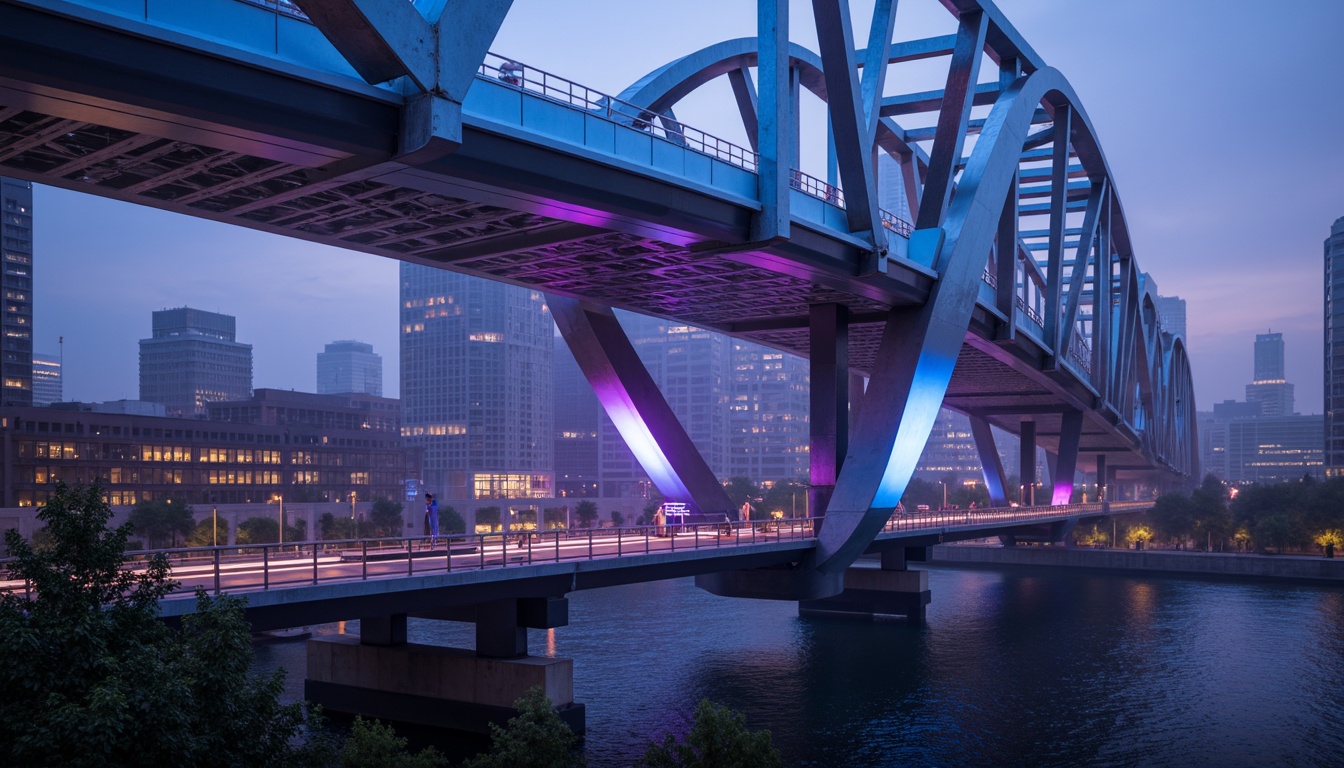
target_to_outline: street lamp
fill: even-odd
[[[217,532],[218,534],[217,517],[217,507],[212,507],[213,542],[213,546],[218,546],[218,539]]]
[[[942,487],[942,504],[941,509],[946,510],[948,506],[947,485],[946,481],[939,480],[939,482]]]

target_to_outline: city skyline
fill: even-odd
[[[1246,339],[1271,327],[1288,341],[1287,378],[1298,384],[1298,411],[1321,411],[1320,244],[1344,209],[1344,193],[1328,182],[1344,170],[1344,149],[1328,139],[1329,126],[1340,124],[1341,104],[1329,99],[1328,35],[1344,18],[1344,8],[1325,2],[1299,4],[1289,16],[1258,6],[1215,16],[1153,2],[1067,9],[1062,0],[1004,1],[1001,8],[1048,63],[1068,73],[1106,145],[1141,260],[1163,293],[1188,300],[1190,343],[1199,407],[1237,397],[1250,372]],[[149,310],[170,306],[198,306],[238,316],[240,337],[256,339],[256,387],[309,390],[312,355],[333,338],[360,338],[385,351],[397,348],[397,283],[395,262],[40,186],[36,189],[35,352],[55,353],[57,337],[65,336],[66,398],[104,401],[135,396],[134,343],[145,335]],[[641,8],[637,16],[615,3],[592,3],[581,9],[555,9],[538,2],[518,2],[492,49],[612,93],[665,62],[723,38],[755,34],[753,9],[691,3],[675,9]],[[1304,118],[1278,125],[1279,150],[1268,163],[1233,162],[1259,140],[1255,120],[1245,118],[1245,95],[1272,84],[1284,101],[1307,105]],[[923,35],[926,19],[938,20],[931,33],[946,33],[947,15],[935,2],[902,4],[897,23],[901,38]],[[605,36],[601,56],[589,46],[572,45],[596,19],[616,26],[655,25],[664,35]],[[734,139],[741,128],[717,122],[707,96],[679,108],[682,119]],[[809,17],[801,5],[793,11],[795,42],[814,46]],[[713,30],[684,24],[699,8],[719,20]],[[1110,30],[1103,40],[1069,33],[1081,22]],[[805,134],[804,169],[818,174],[815,142]],[[1235,58],[1222,54],[1239,42],[1266,55]],[[386,392],[398,392],[397,361],[387,359]],[[861,28],[869,7],[856,4],[852,14]],[[1287,186],[1296,195],[1249,194]],[[1136,59],[1125,52],[1138,43],[1147,53]]]

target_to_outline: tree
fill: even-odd
[[[175,588],[165,559],[155,557],[139,573],[121,568],[131,525],[107,529],[112,512],[98,486],[72,488],[58,482],[54,494],[37,516],[45,524],[49,545],[37,549],[11,529],[4,538],[14,557],[11,574],[32,584],[32,599],[20,594],[0,594],[0,764],[15,766],[64,765],[318,766],[328,764],[335,751],[317,728],[316,716],[301,704],[282,705],[283,673],[253,678],[251,636],[238,599],[197,594],[197,614],[184,618],[179,632],[158,620],[158,600]]]
[[[1158,497],[1148,516],[1157,532],[1166,539],[1181,541],[1193,535],[1196,521],[1196,509],[1190,497],[1181,493],[1167,493]]]
[[[548,507],[543,509],[543,517],[546,529],[562,529],[566,526],[567,511],[565,507]]]
[[[1195,521],[1193,535],[1204,540],[1207,547],[1215,542],[1221,546],[1231,534],[1233,530],[1233,518],[1227,503],[1227,492],[1223,484],[1216,476],[1210,474],[1205,477],[1200,486],[1191,495],[1192,508]]]
[[[174,503],[170,500],[143,500],[136,504],[129,516],[129,521],[135,533],[144,536],[148,547],[155,548],[166,546],[177,546],[178,536],[185,538],[196,526],[190,506],[180,502]]]
[[[249,545],[277,543],[279,534],[279,523],[278,518],[268,517],[252,517],[240,522],[236,536],[236,543],[240,545]],[[285,525],[284,540],[288,542],[301,541],[304,537],[304,528],[296,525]]]
[[[404,508],[402,504],[386,498],[378,498],[373,501],[370,516],[370,521],[374,530],[373,535],[399,537],[405,534],[403,512]],[[441,509],[441,530],[442,526],[443,511]]]
[[[599,513],[597,504],[589,499],[579,502],[575,510],[575,514],[578,519],[580,524],[584,527],[592,527],[598,517]]]
[[[683,742],[679,743],[672,734],[668,734],[662,743],[650,742],[644,756],[636,764],[637,768],[762,768],[783,767],[782,755],[773,745],[769,730],[750,731],[742,714],[703,699],[696,708],[693,727]]]
[[[362,533],[358,521],[344,515],[337,516],[330,512],[325,512],[319,517],[318,526],[321,539],[326,540],[343,540],[360,538]],[[278,522],[272,529],[278,528]]]
[[[413,755],[408,752],[407,739],[397,736],[393,728],[376,720],[370,721],[356,715],[351,732],[342,749],[339,762],[340,768],[439,768],[448,766],[448,762],[434,747],[429,747]]]
[[[772,514],[776,512],[782,512],[784,517],[802,517],[807,509],[807,484],[797,480],[775,482],[765,495],[762,505],[766,514]]]
[[[465,762],[462,768],[566,768],[585,765],[584,757],[577,751],[578,737],[560,717],[540,686],[535,686],[514,703],[519,715],[510,719],[504,727],[491,723],[491,749]]]
[[[930,482],[921,478],[915,477],[910,480],[902,497],[902,503],[908,511],[913,511],[921,504],[936,508],[941,505],[941,488],[938,484]]]
[[[753,517],[758,517],[755,513],[756,500],[762,496],[761,489],[747,477],[741,476],[735,476],[730,478],[725,488],[735,510],[740,509],[745,500],[753,503]]]
[[[228,541],[229,525],[226,519],[217,519],[213,515],[198,523],[185,540],[186,546],[193,547],[215,546],[217,541],[220,546],[226,545]]]
[[[614,510],[610,513],[610,517],[615,527],[619,527],[623,526],[625,519],[624,513]]]
[[[449,534],[466,532],[466,523],[464,519],[453,506],[444,506],[440,508],[439,516],[440,518],[440,531]]]

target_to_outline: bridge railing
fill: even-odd
[[[597,115],[613,122],[646,132],[651,135],[753,172],[757,171],[759,155],[754,151],[678,121],[674,117],[654,112],[555,74],[494,53],[488,53],[478,70],[478,77],[496,81]]]
[[[1044,505],[971,509],[957,509],[907,513],[894,513],[883,528],[883,533],[892,533],[926,531],[955,526],[985,525],[998,522],[1011,523],[1021,522],[1029,523],[1036,519],[1070,517],[1078,515],[1124,513],[1152,507],[1150,502],[1137,501],[1059,505]]]

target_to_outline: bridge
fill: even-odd
[[[1094,127],[1064,74],[1048,66],[988,0],[942,0],[958,26],[951,36],[897,41],[894,0],[878,0],[866,47],[856,47],[847,2],[814,0],[818,52],[790,43],[787,2],[760,0],[757,35],[691,52],[610,95],[490,50],[509,1],[289,0],[0,0],[0,174],[538,289],[607,412],[659,490],[707,516],[732,512],[728,497],[649,378],[612,313],[613,306],[681,321],[805,356],[811,363],[811,509],[825,511],[809,538],[739,547],[778,549],[763,559],[722,553],[696,566],[700,585],[722,595],[844,601],[846,591],[928,595],[901,555],[884,556],[885,586],[858,589],[853,562],[866,551],[898,551],[881,542],[941,405],[969,415],[994,508],[1012,509],[991,426],[1020,436],[1023,482],[1034,482],[1037,445],[1050,455],[1051,502],[1068,503],[1076,471],[1093,470],[1105,485],[1138,477],[1159,486],[1197,475],[1193,387],[1183,340],[1160,328],[1153,282],[1139,267],[1121,201]],[[726,78],[748,139],[740,146],[677,120],[675,109],[684,96]],[[519,656],[523,593],[474,606],[480,656]],[[825,181],[800,169],[799,105],[803,88],[828,104],[831,173]],[[364,617],[364,642],[326,670],[393,663],[378,650],[406,648],[401,607]],[[888,94],[902,66],[931,59],[949,61],[945,87],[935,91]],[[909,209],[887,212],[878,207],[877,152],[894,160]],[[1085,513],[1062,508],[1049,521],[1020,519],[1010,532],[1055,535]],[[321,679],[332,702],[357,688]],[[983,534],[1006,531],[1002,520],[971,524]],[[932,128],[903,128],[907,116],[935,119]],[[521,677],[564,674],[535,666]],[[547,688],[563,704],[563,682]]]

